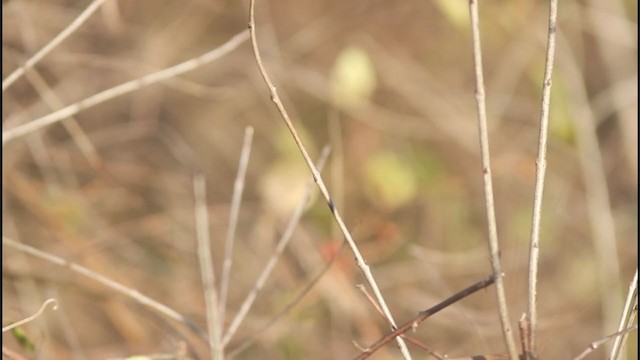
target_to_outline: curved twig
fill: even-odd
[[[32,321],[41,315],[46,309],[51,304],[53,310],[57,310],[58,306],[58,301],[53,298],[49,298],[43,303],[38,311],[34,314],[26,318],[19,321],[13,323],[2,328],[3,333],[22,325]]]

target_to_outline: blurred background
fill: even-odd
[[[322,174],[337,206],[373,272],[398,324],[491,273],[474,94],[475,88],[468,6],[465,0],[391,1],[259,1],[256,5],[258,39],[265,64],[313,160],[327,143],[333,150]],[[214,266],[219,280],[232,196],[245,128],[255,128],[237,229],[226,312],[227,327],[263,270],[299,201],[310,174],[269,97],[247,41],[228,55],[188,73],[93,106],[64,121],[3,145],[3,235],[82,265],[170,306],[205,330],[206,311],[198,261],[194,214],[193,174],[205,174]],[[630,0],[560,1],[549,132],[548,161],[541,228],[538,349],[541,359],[570,359],[617,327],[627,289],[637,267],[637,2]],[[3,132],[112,87],[209,52],[248,27],[248,1],[111,1],[105,4],[29,73],[3,92]],[[321,197],[315,196],[256,302],[225,350],[237,358],[319,359],[352,358],[390,329],[355,285],[365,282]],[[528,257],[548,16],[547,1],[480,1],[480,17],[496,215],[512,327],[526,310]],[[3,246],[2,297],[3,326],[35,313],[45,299],[55,297],[61,306],[15,331],[3,333],[3,346],[28,359],[107,359],[156,354],[181,354],[191,358],[207,358],[206,342],[188,328],[71,271]],[[433,350],[451,357],[505,353],[498,317],[494,287],[471,296],[430,318],[411,334]],[[3,0],[3,79],[57,35],[89,5],[89,1]],[[313,283],[312,289],[270,328],[262,328]],[[389,344],[371,358],[400,359],[395,344]],[[626,359],[637,357],[636,335],[631,333]],[[414,358],[432,358],[426,352],[410,345]],[[330,263],[330,267],[316,284],[311,281]],[[239,346],[255,335],[255,341],[238,353]],[[597,349],[590,358],[605,358],[605,350]]]

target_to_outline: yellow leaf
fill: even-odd
[[[390,210],[394,210],[406,204],[416,196],[418,188],[418,180],[409,162],[391,152],[380,152],[369,158],[365,165],[364,174],[365,191],[371,201],[378,205]]]
[[[468,1],[462,0],[435,0],[434,3],[443,15],[448,21],[450,23],[459,30],[464,30],[468,28],[469,24],[469,12]]]
[[[341,52],[337,58],[331,73],[331,88],[333,101],[338,107],[350,109],[356,108],[368,102],[372,94],[376,90],[377,81],[375,69],[373,64],[367,53],[362,49],[355,47],[348,47]]]

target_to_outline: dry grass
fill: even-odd
[[[20,326],[24,338],[11,331],[3,332],[3,354],[10,358],[111,359],[143,354],[160,358],[209,358],[209,332],[221,331],[210,342],[224,347],[225,358],[352,358],[389,332],[388,324],[355,285],[366,283],[318,193],[304,206],[304,190],[310,175],[269,96],[256,66],[247,30],[249,2],[191,1],[94,1],[100,7],[21,77],[6,79],[68,26],[93,2],[11,0],[3,2],[3,327],[34,314],[48,298],[55,298],[60,306]],[[334,149],[322,178],[399,325],[491,273],[476,108],[472,40],[467,1],[305,2],[259,0],[256,9],[260,53],[281,99],[312,160],[326,143]],[[620,319],[628,286],[637,268],[637,3],[594,0],[580,4],[560,2],[539,239],[536,351],[541,359],[571,359],[594,342],[638,322]],[[531,225],[549,4],[520,1],[479,3],[484,85],[497,234],[506,301],[514,334],[530,300],[527,285]],[[413,358],[424,358],[428,347],[436,357],[507,353],[494,289],[482,290],[445,309],[415,328],[407,345]],[[350,47],[364,51],[376,72],[375,88],[355,105],[336,97],[336,60]],[[207,213],[214,286],[226,307],[205,302],[197,233],[204,240],[202,227],[196,231],[195,199]],[[370,357],[387,360],[402,356],[391,342]],[[621,359],[636,359],[638,346],[632,331]],[[254,129],[250,158],[243,156],[243,134],[248,126]],[[206,178],[206,197],[194,196],[193,174]],[[607,358],[612,340],[589,352],[586,358]],[[239,183],[242,158],[248,160],[243,184]],[[47,127],[20,127],[38,119]],[[224,337],[234,321],[232,336]],[[228,275],[228,287],[219,283]]]

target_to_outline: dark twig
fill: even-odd
[[[439,360],[444,360],[445,357],[434,351],[425,345],[415,338],[402,333],[401,337],[406,341],[422,349],[430,354]],[[379,315],[390,325],[391,325],[379,306],[363,284],[355,285],[364,295],[369,302],[374,308]],[[361,351],[365,351],[367,349],[361,349]]]
[[[353,359],[358,360],[366,359],[376,351],[389,342],[408,331],[417,327],[422,322],[431,316],[440,311],[462,299],[476,292],[489,286],[495,282],[495,276],[492,275],[487,278],[472,285],[446,299],[440,303],[426,310],[421,312],[414,318],[406,322],[393,331],[383,337],[370,346],[358,356]]]

